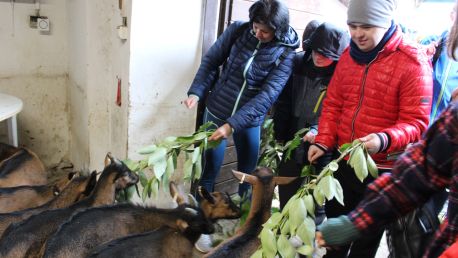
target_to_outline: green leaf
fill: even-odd
[[[173,136],[168,136],[170,137],[166,137],[164,140],[164,142],[171,143],[173,142],[174,144],[176,141],[177,137]]]
[[[160,180],[162,176],[166,171],[167,165],[167,161],[164,155],[164,159],[159,160],[153,164],[154,173],[156,178],[159,180]]]
[[[187,181],[190,181],[191,179],[193,167],[192,159],[189,158],[185,161],[183,169],[184,177]]]
[[[285,220],[285,222],[281,224],[280,230],[281,234],[286,235],[288,235],[290,232],[291,230],[290,223],[291,225],[290,220]]]
[[[306,224],[305,221],[298,227],[297,234],[304,244],[312,245],[313,243],[313,238],[310,238],[310,234]]]
[[[261,232],[261,242],[263,250],[263,253],[268,257],[274,257],[277,252],[277,247],[275,235],[273,233],[270,229],[264,228]]]
[[[302,199],[296,199],[293,201],[293,205],[294,209],[291,209],[289,213],[290,228],[291,234],[295,234],[296,229],[301,225],[307,214],[307,210]]]
[[[148,179],[144,172],[143,171],[139,171],[141,172],[138,172],[139,180],[141,184],[141,186],[145,188],[145,187],[148,183]]]
[[[148,197],[148,193],[151,186],[150,183],[152,181],[148,181],[144,187],[142,193],[142,197],[143,203]]]
[[[199,157],[194,165],[194,170],[195,172],[193,180],[197,180],[201,178],[202,170],[202,159],[200,158]]]
[[[352,144],[350,143],[344,143],[346,144],[342,144],[339,149],[339,150],[341,153],[348,149],[348,148],[352,146]]]
[[[303,201],[305,206],[307,210],[310,215],[310,216],[315,217],[315,204],[313,198],[313,196],[309,194],[302,196],[302,201]]]
[[[334,197],[335,193],[335,185],[332,176],[325,176],[318,182],[318,186],[324,194],[326,196],[327,200],[331,200]]]
[[[376,164],[370,155],[365,150],[365,155],[367,164],[367,168],[370,174],[373,178],[377,178],[378,176],[378,169]]]
[[[296,250],[294,248],[288,240],[285,235],[280,235],[277,242],[278,247],[278,251],[280,254],[282,258],[294,258],[296,254]]]
[[[352,151],[350,158],[348,161],[350,166],[354,168],[357,177],[362,183],[368,174],[368,169],[366,161],[362,147],[358,147]]]
[[[314,248],[313,249],[312,245],[304,245],[300,247],[297,250],[297,252],[303,255],[308,256],[313,254]]]
[[[308,236],[308,238],[312,240],[313,243],[315,239],[315,233],[316,227],[314,219],[310,218],[311,217],[307,217],[304,219],[304,223]]]
[[[271,217],[267,220],[267,222],[263,224],[263,227],[266,227],[271,229],[279,223],[282,218],[282,216],[280,212],[274,212]]]
[[[344,206],[344,196],[342,187],[340,183],[337,179],[333,178],[335,187],[335,197],[338,202],[343,206]]]
[[[152,191],[152,186],[153,182],[155,179],[156,178],[152,178],[148,183],[147,188],[147,194],[150,199]]]
[[[151,188],[151,192],[149,196],[151,197],[152,196],[157,196],[159,188],[159,181],[157,179],[153,179],[151,185],[150,190]]]
[[[297,194],[296,194],[291,198],[290,198],[282,210],[281,213],[282,216],[286,216],[289,212],[290,206],[292,206],[293,200],[297,199]]]
[[[316,172],[316,170],[314,166],[312,165],[305,165],[302,169],[301,173],[301,177],[305,177],[307,176],[314,175]]]
[[[194,135],[194,141],[199,141],[204,139],[208,137],[207,134],[207,132],[201,132]]]
[[[318,205],[322,206],[324,203],[324,195],[320,189],[319,187],[315,187],[313,191],[313,195],[315,200]]]
[[[144,155],[152,153],[156,150],[157,146],[155,145],[149,145],[151,146],[147,146],[142,148],[137,152],[140,154]]]
[[[132,171],[136,171],[138,170],[140,165],[139,162],[136,162],[130,159],[125,159],[127,160],[123,160],[123,163]]]
[[[301,143],[301,139],[299,138],[294,138],[294,139],[288,142],[287,145],[288,146],[286,150],[286,154],[285,156],[286,160],[290,159],[291,154],[293,150],[297,148],[300,144]]]
[[[263,254],[262,249],[258,249],[254,254],[252,254],[250,258],[263,258]]]
[[[169,193],[170,191],[170,177],[165,175],[167,174],[166,172],[162,178],[161,183],[162,181],[162,189],[165,193]]]
[[[305,135],[306,132],[310,131],[310,128],[306,127],[307,128],[303,128],[299,130],[295,133],[295,136],[297,136],[301,138]]]
[[[200,159],[201,155],[199,154],[201,154],[200,147],[195,147],[193,153],[192,158],[192,162],[193,164],[196,163],[197,160]]]
[[[212,126],[216,128],[216,126],[213,122],[209,121],[210,122],[207,122],[203,124],[199,127],[197,131],[200,132],[204,131],[211,127]]]
[[[170,178],[170,177],[173,173],[175,171],[175,167],[174,160],[173,156],[169,156],[167,159],[167,165],[165,173],[166,177]]]
[[[262,126],[264,130],[265,129],[266,129],[270,127],[271,126],[273,126],[273,119],[266,119],[263,124]]]
[[[178,149],[178,151],[174,152],[176,151],[172,152],[173,164],[174,168],[178,167],[177,166],[177,158],[180,152]]]
[[[162,147],[157,147],[155,151],[149,156],[148,161],[148,166],[151,166],[160,161],[165,160],[166,160],[167,150],[166,148]]]
[[[176,138],[176,142],[180,144],[189,144],[193,143],[194,139],[194,136],[190,135],[192,136],[180,136]]]
[[[208,141],[207,146],[209,148],[214,148],[218,146],[221,142],[221,139],[214,141]]]

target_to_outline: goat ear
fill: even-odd
[[[68,174],[68,180],[70,180],[76,177],[77,176],[77,172],[71,172],[69,173]]]
[[[252,175],[237,171],[233,170],[232,171],[233,175],[238,179],[240,184],[246,182],[247,182],[252,185],[256,183],[257,177],[253,176]]]
[[[175,202],[179,205],[181,205],[185,203],[185,199],[184,198],[179,191],[177,185],[176,186],[175,182],[171,181],[169,184],[169,188],[171,197],[172,197],[174,202]]]
[[[113,162],[114,162],[113,156],[112,156],[111,152],[108,152],[106,155],[104,164],[105,166],[105,167],[112,163]]]
[[[214,198],[204,187],[200,186],[198,188],[198,192],[200,196],[208,201],[212,204],[215,204],[215,200]]]
[[[176,224],[179,230],[183,232],[189,227],[188,223],[186,221],[179,219],[176,222]]]
[[[296,179],[298,177],[280,177],[276,176],[278,177],[274,177],[273,181],[275,185],[286,185],[290,183]]]

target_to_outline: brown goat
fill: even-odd
[[[7,144],[3,143],[0,143],[0,162],[7,158],[11,156],[19,150],[19,148],[12,145]]]
[[[217,219],[224,218],[236,218],[240,217],[240,210],[231,200],[227,195],[219,193],[210,194],[204,190],[201,190],[203,198],[201,208],[181,203],[183,198],[178,198],[179,207],[172,209],[147,208],[130,205],[120,205],[90,209],[75,215],[66,223],[62,225],[58,232],[49,239],[45,246],[44,257],[51,257],[55,258],[62,257],[86,257],[91,251],[95,247],[106,242],[133,234],[137,234],[158,229],[164,226],[177,230],[184,231],[184,234],[193,242],[197,241],[201,233],[209,234],[214,232],[213,222]],[[158,252],[156,257],[162,257]]]
[[[200,236],[202,232],[192,227],[182,227],[178,229],[165,226],[150,232],[140,234],[132,235],[122,238],[117,239],[99,246],[92,250],[88,257],[95,258],[122,257],[137,258],[150,257],[173,258],[177,257],[184,258],[192,257],[193,245]],[[212,221],[217,218],[234,218],[233,211],[238,211],[237,217],[239,217],[240,211],[231,200],[228,195],[217,192],[209,193],[203,188],[199,188],[199,193],[203,200],[200,205],[206,218]]]
[[[3,234],[0,240],[0,257],[9,257],[13,258],[22,257],[37,257],[42,246],[49,236],[53,234],[58,228],[63,223],[75,213],[90,207],[112,204],[115,200],[116,191],[126,188],[138,182],[138,176],[131,171],[126,165],[117,159],[113,158],[111,154],[107,154],[105,161],[105,167],[92,193],[86,198],[66,208],[45,211],[31,217],[21,222],[10,225]]]
[[[71,180],[76,174],[75,172],[72,172],[67,175],[58,179],[55,183],[50,184],[46,185],[28,186],[21,186],[6,188],[0,188],[0,213],[5,213],[22,210],[29,208],[32,208],[40,206],[46,203],[51,200],[56,196],[60,194],[64,188],[68,185]]]
[[[181,231],[168,227],[162,227],[157,230],[140,234],[131,235],[126,237],[120,238],[97,247],[86,257],[91,258],[144,258],[149,257],[172,258],[185,258],[192,257],[194,242],[189,240]]]
[[[53,199],[42,205],[38,207],[23,210],[9,213],[4,213],[0,214],[0,236],[10,224],[24,220],[35,214],[37,214],[43,211],[67,207],[74,203],[80,199],[89,195],[93,189],[96,183],[96,172],[93,172],[90,176],[74,178],[63,191]]]
[[[3,144],[0,146],[3,151],[1,151],[3,159],[0,162],[0,187],[11,187],[25,185],[43,185],[47,184],[47,173],[43,164],[36,154],[25,148],[16,148]]]
[[[281,185],[288,184],[293,181],[296,177],[274,177],[271,169],[262,167],[255,170],[252,175],[241,173],[242,172],[233,171],[234,176],[240,180],[240,182],[246,181],[252,185],[252,197],[250,210],[245,224],[239,229],[235,235],[227,239],[217,246],[203,257],[217,258],[221,258],[225,257],[230,258],[241,258],[250,257],[258,248],[260,244],[260,241],[258,237],[262,229],[262,225],[268,220],[271,214],[271,206],[275,185]]]

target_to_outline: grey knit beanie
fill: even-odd
[[[395,9],[396,5],[395,0],[350,0],[348,9],[347,14],[347,24],[355,23],[359,23],[384,28],[389,28],[391,24],[393,13]]]

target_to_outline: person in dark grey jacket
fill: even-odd
[[[235,22],[229,26],[217,40],[205,55],[188,92],[188,97],[183,103],[189,108],[194,107],[198,101],[205,101],[204,122],[213,121],[218,127],[208,140],[222,140],[218,147],[206,151],[204,155],[205,161],[204,170],[199,184],[211,192],[223,160],[227,137],[233,133],[237,154],[238,170],[249,174],[256,168],[260,144],[260,127],[266,114],[281,92],[290,76],[294,51],[299,45],[299,39],[296,32],[289,24],[289,10],[280,0],[258,0],[249,8],[249,22]],[[248,188],[248,184],[242,184],[239,188],[239,194],[243,195]]]
[[[308,127],[312,129],[303,137],[303,143],[294,152],[290,160],[284,160],[280,165],[279,174],[283,176],[300,176],[303,165],[308,164],[306,154],[310,143],[314,143],[314,137],[318,131],[318,121],[321,111],[321,106],[326,93],[327,87],[330,81],[339,58],[345,48],[349,45],[350,39],[349,34],[345,31],[329,23],[325,22],[318,26],[310,37],[303,42],[304,52],[299,52],[294,56],[293,72],[285,88],[275,106],[274,118],[274,128],[276,141],[285,142],[292,139],[298,130]],[[303,178],[299,178],[289,185],[279,187],[280,205],[282,209],[288,201],[296,192],[302,184]],[[327,157],[323,157],[320,163],[317,164],[317,171],[325,165]]]

